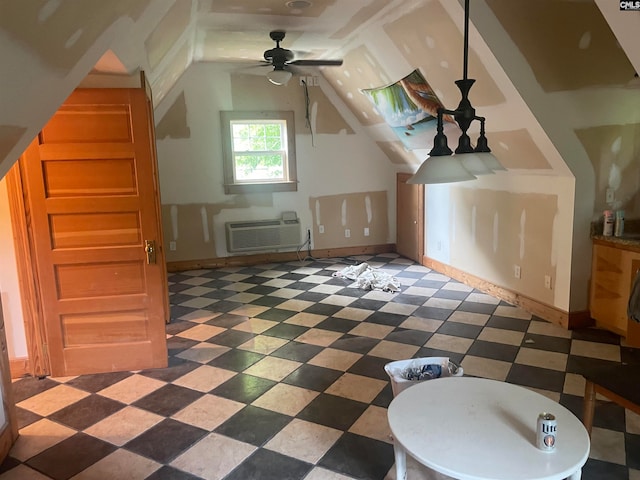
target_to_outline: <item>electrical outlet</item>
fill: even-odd
[[[370,235],[370,231],[368,227],[365,227],[364,230],[364,236],[368,236]]]
[[[318,228],[318,230],[320,234],[324,234],[325,228],[324,230],[324,225],[319,225]]]
[[[345,229],[345,236],[346,238],[350,238],[351,234],[350,229]]]
[[[514,268],[514,274],[515,278],[520,279],[521,277],[521,268],[519,265],[515,265]]]
[[[306,84],[307,87],[315,86],[319,86],[319,76],[300,76],[299,78],[299,82],[300,86],[304,86]]]
[[[614,190],[611,188],[607,188],[606,191],[606,203],[613,203],[615,199]]]
[[[176,242],[174,241],[170,241],[169,244],[169,248],[171,251],[175,251],[177,247]]]
[[[547,289],[552,289],[552,280],[550,275],[545,275],[544,280],[544,287]]]

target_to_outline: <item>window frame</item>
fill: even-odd
[[[224,183],[225,194],[297,191],[297,176],[295,142],[294,111],[220,111],[222,136]],[[287,148],[284,173],[285,180],[278,180],[274,181],[262,180],[254,182],[248,181],[237,182],[235,178],[235,170],[233,154],[232,132],[231,123],[239,121],[261,123],[270,121],[286,122]]]

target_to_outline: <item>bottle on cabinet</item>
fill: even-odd
[[[614,236],[619,237],[623,236],[624,228],[624,212],[623,210],[619,210],[615,212],[615,215]]]
[[[605,210],[604,213],[603,236],[612,236],[614,231],[615,214],[613,210]]]

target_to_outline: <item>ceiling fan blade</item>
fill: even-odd
[[[291,65],[290,63],[286,65],[285,65],[284,69],[291,72],[294,75],[301,75],[305,74],[305,71],[297,66],[295,65]]]
[[[310,66],[340,66],[343,64],[343,60],[339,60],[317,59],[318,60],[310,59],[303,59],[299,60],[288,62],[289,65]]]

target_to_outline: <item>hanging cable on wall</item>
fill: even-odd
[[[305,79],[300,79],[304,89],[305,103],[305,120],[307,128],[311,131],[312,146],[315,147],[315,144],[313,130],[311,125],[310,116],[310,102],[308,90],[308,86]]]

